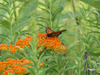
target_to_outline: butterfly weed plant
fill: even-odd
[[[100,26],[99,28],[100,9],[98,5],[100,1],[90,0],[60,0],[0,0],[0,75],[99,75],[100,73],[100,56],[99,58],[100,52],[100,43],[99,33]]]

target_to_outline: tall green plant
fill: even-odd
[[[24,27],[28,25],[31,21],[31,17],[33,10],[35,10],[37,7],[37,1],[36,0],[32,1],[23,1],[19,2],[21,1],[11,0],[3,0],[5,1],[1,1],[0,5],[1,3],[0,8],[5,12],[0,14],[1,16],[0,24],[1,22],[0,26],[4,29],[2,29],[1,35],[3,38],[4,40],[4,38],[8,40],[8,42],[5,42],[9,44],[10,43],[14,44],[16,40],[18,37],[19,36],[26,35],[22,33],[25,33],[25,30],[22,30]],[[5,31],[7,32],[4,32]]]
[[[39,18],[38,18],[38,25],[42,26],[42,27],[50,27],[52,29],[58,30],[61,27],[65,26],[65,23],[62,24],[61,22],[63,20],[63,15],[65,15],[63,14],[63,9],[64,9],[65,3],[66,1],[65,0],[62,1],[62,0],[45,0],[44,3],[41,2],[39,2],[40,5],[39,7],[42,10],[41,16],[39,16]],[[44,12],[45,14],[43,14]],[[55,5],[55,4],[57,4]],[[43,15],[42,15],[43,14]]]

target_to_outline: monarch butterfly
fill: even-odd
[[[56,37],[62,33],[63,32],[67,30],[63,30],[55,32],[48,27],[46,29],[47,36],[50,37]]]

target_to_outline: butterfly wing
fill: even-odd
[[[62,31],[53,32],[49,34],[46,35],[49,37],[56,37],[62,33],[63,32],[67,30],[60,30]]]
[[[55,31],[51,30],[48,26],[46,29],[46,33],[49,34],[50,34]]]

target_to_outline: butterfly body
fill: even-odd
[[[48,27],[47,26],[46,32],[48,37],[57,37],[63,32],[67,30],[63,30],[55,32]]]

